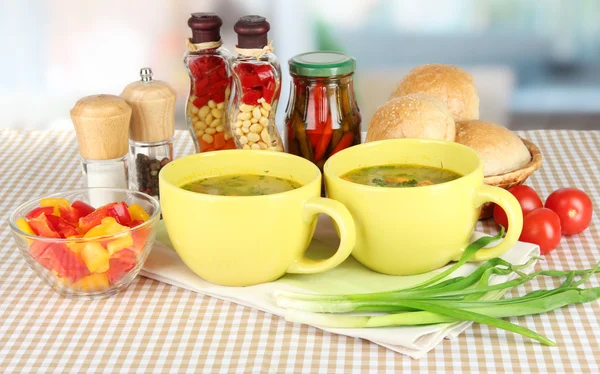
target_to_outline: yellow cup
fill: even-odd
[[[241,150],[229,150],[193,155],[178,159],[166,165],[159,174],[161,207],[166,228],[175,249],[181,258],[192,271],[204,279],[213,283],[230,286],[245,286],[272,281],[287,273],[314,273],[326,271],[338,265],[350,255],[355,243],[355,232],[354,221],[346,208],[340,202],[320,197],[321,173],[314,164],[302,158],[280,152]],[[185,191],[180,186],[199,179],[218,176],[241,174],[267,175],[290,179],[300,183],[302,187],[286,192],[260,196],[218,196]],[[321,213],[331,216],[340,229],[341,242],[337,252],[330,258],[318,261],[307,258],[304,253],[310,242],[316,225],[316,217]]]
[[[352,254],[361,263],[371,269],[385,274],[404,275],[418,274],[439,268],[453,260],[458,260],[467,246],[478,219],[482,204],[492,202],[499,204],[507,213],[509,224],[508,232],[502,242],[494,247],[479,250],[472,261],[482,261],[499,256],[511,248],[519,238],[522,228],[522,213],[519,203],[510,193],[503,189],[483,184],[483,162],[472,149],[457,143],[422,139],[395,139],[368,143],[348,148],[330,157],[324,166],[325,180],[328,196],[344,204],[354,217],[357,231],[356,245]],[[450,182],[430,186],[407,188],[392,188],[368,186],[347,181],[339,177],[350,171],[359,168],[387,164],[413,164],[445,168],[460,173],[462,177]]]

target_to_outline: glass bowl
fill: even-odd
[[[125,189],[107,188],[82,188],[53,194],[31,200],[19,206],[10,215],[10,225],[14,239],[22,256],[34,272],[58,293],[65,297],[81,299],[99,299],[109,297],[128,287],[131,282],[141,270],[155,239],[157,224],[160,218],[160,206],[158,201],[145,193]],[[26,233],[19,228],[17,221],[33,209],[40,206],[40,201],[46,198],[64,198],[72,202],[79,200],[93,206],[89,201],[99,202],[103,205],[112,202],[125,202],[128,206],[135,203],[141,206],[149,214],[149,219],[131,228],[127,231],[108,235],[85,238],[47,238]],[[83,259],[88,260],[87,264],[92,264],[90,258],[99,251],[103,261],[103,266],[91,270]],[[105,250],[110,255],[108,269],[106,269],[106,258],[102,248],[108,248],[109,242],[118,243],[126,243],[127,246],[121,249],[115,243],[111,247],[114,251]]]

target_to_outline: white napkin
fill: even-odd
[[[203,280],[187,268],[175,251],[170,248],[170,243],[161,222],[157,239],[141,273],[144,276],[182,288],[239,304],[284,317],[285,311],[274,304],[272,297],[273,291],[280,290],[332,293],[341,290],[345,293],[378,292],[407,287],[421,282],[441,270],[416,276],[389,276],[372,272],[365,268],[352,258],[347,259],[343,264],[327,272],[313,275],[287,275],[275,282],[247,287],[228,287],[216,285]],[[422,357],[445,338],[449,339],[457,336],[469,326],[471,322],[461,322],[426,326],[348,329],[336,329],[317,327],[334,333],[366,339],[382,346],[417,359]],[[323,257],[337,248],[337,238],[329,217],[321,217],[315,235],[309,249],[312,253]],[[519,242],[509,251],[502,258],[514,264],[525,264],[531,257],[539,255],[539,247],[533,244]],[[454,276],[469,274],[480,265],[476,263],[468,263],[455,272]],[[489,281],[493,284],[506,281],[508,277],[495,276]],[[523,272],[532,272],[533,264]],[[475,233],[473,240],[484,234]]]

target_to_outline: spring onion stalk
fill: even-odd
[[[569,305],[590,302],[600,299],[600,287],[584,289],[578,287],[600,270],[600,262],[592,269],[567,271],[551,270],[538,271],[531,274],[525,274],[520,271],[530,265],[535,258],[522,265],[514,265],[504,260],[497,258],[487,261],[469,275],[445,279],[475,254],[479,250],[500,237],[502,233],[494,237],[482,237],[469,246],[458,263],[427,281],[413,287],[385,292],[347,295],[319,295],[280,291],[276,291],[275,298],[277,305],[287,309],[286,319],[291,321],[336,328],[361,328],[395,326],[413,326],[465,321],[470,321],[489,325],[526,336],[546,345],[556,345],[552,341],[531,330],[501,319],[505,318],[544,313]],[[557,288],[548,290],[544,289],[536,290],[519,297],[495,300],[511,288],[524,284],[539,276],[565,277],[565,281]],[[512,275],[518,278],[492,285],[488,284],[492,275]],[[351,312],[376,312],[380,315],[357,315],[339,314]],[[576,277],[582,277],[576,282]]]

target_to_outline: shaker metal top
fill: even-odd
[[[152,72],[151,68],[147,67],[140,69],[140,71],[141,81],[149,83],[152,82]]]

